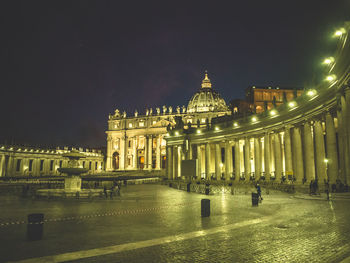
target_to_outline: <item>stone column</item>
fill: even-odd
[[[327,178],[326,173],[325,152],[324,138],[322,126],[320,120],[316,120],[314,126],[315,142],[316,162],[316,171],[317,179],[319,184],[323,184],[325,179]]]
[[[244,164],[245,170],[245,176],[246,180],[250,180],[249,179],[251,172],[250,154],[250,140],[247,138],[245,138],[245,143],[244,152],[245,156],[244,160],[245,166]]]
[[[124,135],[120,138],[120,151],[119,168],[120,170],[124,170],[125,168],[126,151],[126,143],[127,137],[128,136]]]
[[[153,135],[150,135],[149,138],[149,149],[148,147],[149,153],[149,168],[150,170],[154,168],[152,168],[153,162]]]
[[[4,168],[5,164],[5,155],[1,155],[0,158],[0,177],[4,176],[5,172],[4,172],[5,170],[5,166]]]
[[[221,166],[220,168],[221,160],[221,148],[219,142],[218,142],[216,143],[215,144],[215,172],[217,180],[220,180],[221,178]]]
[[[173,179],[173,148],[172,146],[166,146],[167,155],[166,157],[167,165],[166,167],[168,179]]]
[[[159,135],[157,136],[156,151],[156,169],[158,170],[160,169],[161,155],[161,135]]]
[[[345,160],[349,160],[350,156],[350,87],[348,86],[344,88],[344,91],[345,95],[341,97],[341,102],[343,121],[343,130],[344,150],[344,158]],[[349,161],[345,161],[345,174],[346,182],[349,186],[350,184],[350,163]]]
[[[293,174],[292,157],[291,141],[290,134],[290,128],[288,127],[286,127],[285,132],[285,160],[286,174]]]
[[[178,167],[178,163],[179,159],[178,152],[178,148],[177,146],[173,146],[173,165],[174,169],[173,167],[174,172],[173,175],[173,179],[177,179],[178,177],[178,172],[179,174]]]
[[[303,180],[304,176],[304,170],[303,155],[301,138],[300,129],[299,127],[294,127],[293,132],[293,154],[295,158],[295,178],[297,183],[301,184]]]
[[[315,179],[315,169],[314,154],[314,150],[313,139],[312,137],[310,124],[309,122],[305,122],[304,127],[304,143],[305,163],[305,174],[307,182],[311,182],[310,181]]]
[[[132,144],[133,148],[133,169],[137,169],[137,137],[135,137],[137,136],[133,137],[133,143],[132,141],[133,146]]]
[[[330,184],[334,184],[338,178],[338,160],[337,155],[336,138],[335,129],[334,125],[333,118],[329,112],[327,113],[326,114],[326,142],[327,148],[328,170],[328,176],[329,182]]]
[[[282,160],[281,145],[280,136],[279,132],[275,132],[274,137],[274,141],[275,165],[275,177],[276,182],[280,182],[281,181],[282,173]]]
[[[342,140],[343,146],[343,156],[339,158],[343,159],[344,164],[343,166],[344,172],[343,172],[345,179],[345,181],[349,186],[350,182],[350,162],[345,161],[345,160],[349,160],[349,138],[347,135],[347,124],[349,121],[349,117],[347,114],[347,108],[346,103],[345,96],[341,96],[340,98],[341,106],[342,124],[342,128],[340,132],[338,129],[338,134],[341,133]]]
[[[270,175],[271,173],[270,178],[272,175],[276,176],[276,172],[275,157],[275,138],[274,133],[271,133],[270,136],[270,172],[271,170]]]
[[[198,178],[196,179],[200,180],[202,175],[202,156],[201,145],[199,144],[197,144],[197,160],[198,170],[197,168]]]
[[[254,139],[254,151],[255,159],[254,157],[255,165],[255,178],[258,179],[261,177],[261,169],[262,165],[261,160],[260,141],[260,139],[261,138],[257,137],[255,138]]]
[[[182,146],[178,146],[178,177],[181,177],[182,176],[181,171],[181,161],[183,160],[182,156],[183,158],[183,153]]]
[[[192,145],[190,141],[191,140],[188,140],[188,144],[187,157],[186,159],[188,160],[192,160],[193,158],[193,152]]]
[[[235,152],[235,181],[239,181],[240,175],[240,170],[241,172],[240,165],[240,146],[239,139],[236,139],[235,142],[234,150]]]
[[[266,133],[264,137],[264,160],[265,174],[265,178],[268,182],[270,179],[270,145],[270,137],[268,133]]]
[[[343,183],[346,182],[346,173],[345,160],[348,160],[346,159],[345,158],[345,146],[347,142],[345,141],[343,119],[343,115],[341,109],[341,107],[338,107],[337,110],[337,114],[338,126],[337,130],[338,138],[339,162],[339,172],[338,176],[339,178]]]
[[[210,179],[210,144],[208,143],[206,143],[205,148],[205,167],[206,179]]]
[[[227,141],[226,139],[225,144],[225,179],[228,180],[229,180],[232,172],[232,147],[228,139]]]
[[[8,166],[7,164],[6,172],[6,176],[12,176],[13,174],[13,168],[12,170],[13,166],[13,162],[14,158],[10,155],[9,154]]]
[[[107,171],[112,170],[113,170],[112,160],[113,150],[113,145],[112,138],[108,136],[107,139],[107,152],[106,169]]]
[[[145,135],[144,140],[144,169],[148,169],[149,157],[148,155],[149,153],[148,147],[149,149],[148,140],[148,135]]]

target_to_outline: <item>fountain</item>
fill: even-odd
[[[40,197],[55,197],[72,198],[70,197],[79,198],[90,198],[96,196],[100,196],[104,192],[100,189],[81,189],[82,180],[80,176],[82,174],[88,172],[89,169],[84,168],[80,167],[79,163],[79,159],[85,158],[85,155],[76,150],[72,150],[71,152],[61,155],[69,159],[67,167],[59,168],[58,167],[58,171],[66,175],[64,178],[64,189],[40,189],[36,191],[36,195]]]

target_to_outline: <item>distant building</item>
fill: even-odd
[[[66,167],[68,162],[68,160],[61,155],[70,151],[68,147],[52,149],[44,149],[36,147],[4,146],[0,146],[0,176],[43,176],[58,175],[60,174],[57,168]],[[80,160],[80,167],[89,169],[89,174],[100,173],[105,169],[104,164],[104,154],[99,150],[92,150],[79,148],[78,151],[82,153],[87,157]]]
[[[213,90],[211,82],[206,72],[200,89],[195,93],[189,101],[187,106],[178,106],[174,108],[165,106],[156,108],[154,112],[152,108],[146,110],[145,114],[141,115],[136,109],[133,116],[127,116],[125,112],[120,112],[117,108],[114,114],[109,115],[107,135],[107,152],[106,171],[118,170],[155,169],[155,170],[164,169],[166,165],[166,143],[164,139],[168,129],[176,125],[176,118],[182,119],[184,126],[192,125],[197,127],[200,126],[205,126],[211,123],[212,118],[232,114],[227,106],[225,101],[217,92]]]
[[[277,107],[287,101],[287,102],[292,100],[295,98],[300,96],[303,92],[303,88],[297,88],[275,87],[259,87],[253,86],[246,89],[246,100],[253,112],[260,113],[264,111],[266,107],[268,110],[272,108]]]

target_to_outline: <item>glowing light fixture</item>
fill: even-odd
[[[328,159],[324,159],[324,161],[326,164],[330,161]]]
[[[327,57],[329,58],[325,58],[323,62],[323,64],[329,65],[330,64],[334,62],[334,58],[332,57]]]
[[[201,132],[202,131],[198,129],[197,132],[197,134],[200,134]]]
[[[166,133],[166,136],[169,137],[171,135],[168,133]]]
[[[335,80],[336,79],[335,75],[328,75],[326,78],[327,81],[331,82]]]
[[[343,35],[345,33],[345,29],[343,28],[341,28],[337,30],[334,34],[335,37],[339,37]]]
[[[238,123],[236,122],[235,121],[233,125],[235,126],[233,127],[238,127]]]
[[[252,121],[255,122],[257,121],[257,118],[256,117],[252,117]]]
[[[275,110],[271,110],[270,113],[271,116],[273,116],[277,115],[277,111]]]
[[[215,127],[215,131],[219,131],[219,127]]]
[[[288,103],[288,106],[292,108],[294,108],[296,105],[296,103],[292,101]]]
[[[220,167],[222,168],[223,167],[223,163],[220,163]]]
[[[311,97],[315,95],[317,93],[313,90],[309,90],[308,92],[307,90],[307,95]]]
[[[177,137],[179,134],[179,132],[176,131],[175,134]]]

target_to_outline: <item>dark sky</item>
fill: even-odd
[[[1,89],[0,112],[1,123],[0,143],[10,143],[49,146],[64,145],[97,147],[106,145],[105,134],[108,116],[116,108],[127,111],[130,116],[136,107],[139,112],[144,112],[145,107],[186,105],[192,94],[199,89],[206,68],[214,88],[228,101],[234,98],[243,98],[245,88],[252,85],[296,86],[301,87],[320,77],[322,70],[319,62],[334,49],[334,40],[329,35],[348,18],[350,1],[311,0],[295,1],[213,1],[125,1],[27,1],[10,1],[0,2],[0,85]]]

